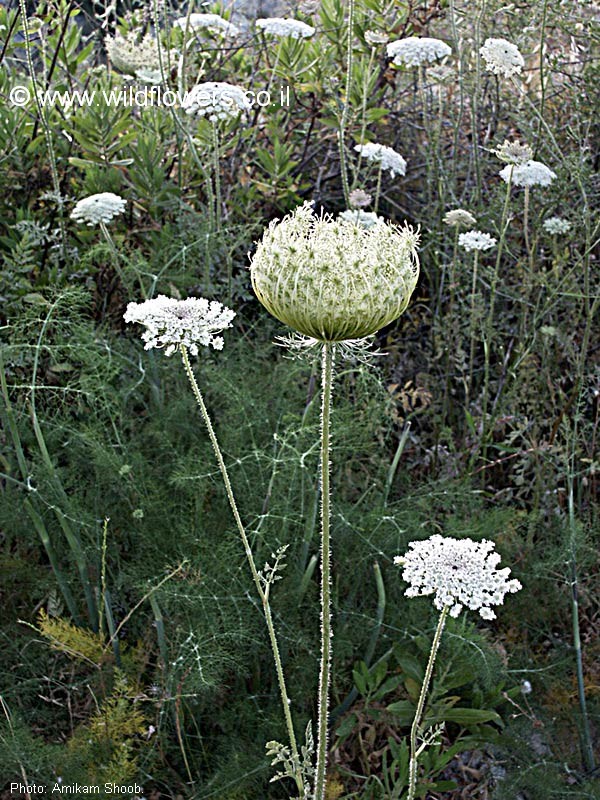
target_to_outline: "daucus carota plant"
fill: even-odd
[[[419,269],[416,251],[419,236],[408,227],[401,228],[384,222],[377,222],[368,228],[342,216],[335,220],[328,216],[317,217],[307,203],[282,220],[273,222],[265,232],[252,260],[251,269],[252,284],[258,298],[271,314],[322,348],[322,397],[320,443],[321,521],[321,655],[318,695],[317,756],[314,789],[314,800],[324,800],[326,788],[329,694],[331,675],[332,632],[331,617],[330,474],[330,425],[335,351],[338,344],[344,346],[370,336],[402,314],[416,285]]]
[[[402,578],[410,584],[405,593],[408,597],[433,595],[434,606],[441,612],[435,633],[410,733],[410,755],[408,800],[413,800],[416,794],[418,757],[428,744],[426,738],[418,748],[417,738],[421,727],[421,721],[428,689],[447,616],[457,617],[464,607],[477,611],[483,619],[490,620],[496,616],[491,606],[502,604],[506,594],[516,592],[522,588],[518,580],[509,578],[510,568],[497,569],[501,557],[494,551],[494,543],[487,540],[477,542],[469,538],[457,539],[435,535],[426,540],[409,543],[409,551],[403,556],[395,556],[394,563],[403,567]]]
[[[204,298],[189,298],[182,300],[159,296],[141,303],[129,303],[123,319],[127,322],[137,322],[147,327],[142,337],[145,342],[145,349],[164,348],[167,357],[179,349],[185,370],[208,432],[225,487],[228,499],[245,552],[255,586],[262,604],[275,663],[283,710],[289,738],[289,769],[285,775],[294,778],[301,797],[305,797],[302,764],[298,750],[291,716],[290,701],[285,682],[278,644],[269,601],[270,586],[277,577],[277,572],[282,566],[283,553],[278,553],[275,557],[276,566],[260,572],[257,568],[245,527],[240,516],[227,469],[212,423],[210,416],[190,363],[188,352],[198,356],[199,346],[222,350],[224,342],[219,333],[231,326],[235,312],[216,301],[209,301]]]

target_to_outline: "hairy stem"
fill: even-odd
[[[349,207],[349,185],[347,164],[346,159],[345,136],[350,100],[353,59],[353,34],[354,12],[354,0],[349,0],[348,9],[348,28],[347,53],[346,91],[339,129],[338,139],[339,143],[341,173],[344,196],[346,207]]]
[[[328,342],[323,345],[322,364],[322,402],[321,425],[321,493],[322,497],[321,514],[321,658],[319,682],[317,759],[315,785],[315,800],[325,800],[328,733],[328,714],[330,679],[332,631],[331,627],[330,520],[330,415],[333,377],[334,345]]]
[[[274,659],[285,720],[289,738],[292,757],[297,768],[295,780],[299,790],[303,793],[303,782],[299,767],[300,761],[290,708],[291,704],[287,691],[277,639],[267,594],[263,588],[248,538],[238,510],[228,473],[223,457],[212,423],[190,363],[186,347],[182,344],[180,347],[183,364],[206,427],[224,483],[229,502],[245,551],[250,570],[258,593],[262,603]]]
[[[420,751],[417,750],[417,739],[426,698],[430,683],[437,654],[446,620],[449,610],[449,606],[445,606],[440,615],[431,648],[414,719],[411,727],[410,742],[409,787],[407,800],[414,800],[416,792],[417,782],[417,778],[418,756]]]

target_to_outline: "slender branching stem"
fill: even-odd
[[[434,637],[418,701],[414,719],[411,727],[410,738],[409,788],[407,800],[414,800],[416,794],[418,758],[419,752],[417,748],[417,738],[421,723],[425,702],[429,687],[437,654],[450,606],[445,606],[440,615]]]
[[[262,603],[274,659],[282,704],[293,759],[298,768],[294,779],[302,795],[303,789],[303,783],[300,771],[300,761],[290,708],[291,704],[287,691],[278,644],[268,597],[260,578],[246,531],[240,516],[223,456],[213,427],[212,422],[190,363],[186,347],[182,344],[180,347],[183,364],[209,436],[224,483],[228,499],[243,545],[254,583]]]
[[[331,647],[332,631],[331,627],[330,520],[330,418],[335,344],[328,342],[323,345],[322,360],[322,401],[321,424],[321,574],[321,656],[318,703],[318,724],[317,757],[315,785],[315,800],[325,800],[328,735],[328,716],[331,658]]]

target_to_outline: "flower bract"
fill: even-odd
[[[367,228],[340,217],[334,220],[328,215],[316,216],[307,202],[282,220],[272,222],[259,242],[250,267],[253,287],[258,299],[273,316],[300,333],[320,341],[340,341],[368,337],[403,314],[418,280],[419,269],[416,251],[419,235],[409,228],[382,222]]]

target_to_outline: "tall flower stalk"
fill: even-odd
[[[321,658],[318,695],[318,729],[315,792],[315,800],[324,800],[326,781],[330,677],[331,669],[331,642],[333,634],[331,626],[331,561],[330,526],[330,421],[335,345],[330,342],[325,342],[322,349],[322,397],[321,420],[321,467],[321,588],[320,592],[321,608]]]
[[[346,66],[346,76],[345,95],[339,128],[338,138],[339,146],[341,174],[344,197],[347,207],[349,207],[349,199],[350,189],[346,154],[345,135],[349,112],[352,77],[353,61],[353,33],[355,0],[349,0],[348,5],[347,59]]]
[[[269,584],[258,570],[247,534],[238,509],[227,469],[209,413],[189,360],[189,352],[197,356],[199,345],[222,349],[223,340],[219,333],[229,327],[235,313],[215,301],[210,302],[202,298],[192,298],[182,301],[160,296],[140,304],[130,303],[124,316],[126,322],[139,322],[147,327],[142,337],[146,343],[146,349],[164,348],[167,356],[179,350],[183,365],[210,439],[233,515],[244,549],[253,580],[262,605],[273,655],[285,721],[290,745],[291,759],[293,765],[292,776],[303,799],[304,793],[301,765],[291,712],[291,701],[287,690],[278,642],[269,601]]]
[[[335,220],[328,216],[316,217],[307,203],[279,222],[271,223],[258,246],[251,265],[252,284],[257,297],[272,315],[304,336],[298,346],[317,345],[322,348],[322,396],[320,442],[321,536],[321,652],[318,691],[317,752],[313,799],[326,800],[329,698],[332,655],[331,588],[330,434],[334,360],[337,347],[352,347],[398,317],[406,308],[418,277],[417,236],[412,230],[378,222],[368,229],[342,217]]]
[[[410,542],[408,552],[403,556],[395,556],[394,563],[403,567],[402,578],[410,584],[404,595],[411,597],[433,595],[434,606],[441,612],[437,624],[410,734],[409,788],[407,800],[414,800],[417,791],[418,777],[418,758],[434,737],[422,738],[420,745],[418,740],[427,696],[442,635],[448,615],[456,618],[465,606],[472,610],[477,610],[482,618],[488,620],[496,618],[491,606],[502,604],[507,593],[514,593],[522,588],[518,580],[509,579],[510,569],[497,569],[501,557],[494,552],[494,543],[485,539],[479,542],[468,538],[456,539],[435,534],[427,540]]]

